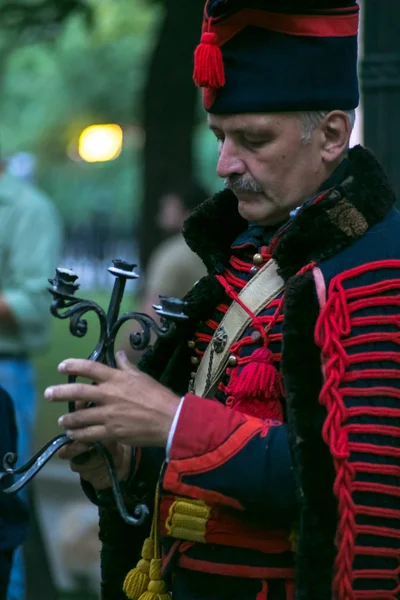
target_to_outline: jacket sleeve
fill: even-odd
[[[399,300],[400,296],[400,260],[381,260],[350,269],[333,278],[327,286],[326,294],[320,292],[321,312],[316,329],[316,341],[321,350],[324,381],[319,400],[327,415],[322,431],[322,436],[333,458],[335,470],[334,492],[338,505],[336,576],[335,586],[342,586],[344,596],[353,584],[352,591],[368,590],[368,598],[398,597],[400,591],[398,553],[400,534],[400,506],[399,485],[400,463],[399,443],[400,433],[400,348]]]
[[[296,497],[291,455],[289,447],[287,428],[274,422],[253,418],[232,410],[213,400],[207,400],[188,394],[184,400],[172,442],[168,461],[163,480],[163,488],[170,493],[201,500],[210,505],[218,505],[253,513],[265,521],[284,526],[292,526],[296,513]]]

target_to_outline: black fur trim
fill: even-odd
[[[143,372],[158,380],[159,380],[177,346],[184,337],[185,337],[183,333],[179,328],[174,335],[167,339],[159,340],[154,347],[150,347],[142,356],[138,365],[139,369]]]
[[[340,185],[334,188],[324,200],[314,205],[308,206],[299,213],[279,240],[274,253],[274,257],[278,263],[282,278],[287,279],[311,261],[319,261],[332,257],[366,232],[357,221],[364,221],[367,228],[371,227],[382,220],[395,203],[395,195],[380,165],[371,152],[359,146],[349,151],[349,177]],[[333,210],[340,200],[344,201],[348,211],[348,220],[343,211],[335,220]]]
[[[333,493],[334,473],[333,459],[328,448],[321,438],[321,429],[326,417],[326,409],[319,404],[319,395],[322,385],[322,376],[320,358],[320,350],[315,344],[313,334],[319,311],[312,272],[290,279],[287,285],[284,310],[285,318],[283,326],[284,345],[281,365],[286,393],[289,422],[290,440],[295,468],[300,509],[299,539],[296,557],[297,561],[296,600],[332,600],[332,577],[334,560],[336,553],[334,541],[337,524],[337,503]]]
[[[236,196],[229,190],[224,190],[202,204],[198,207],[184,225],[183,234],[189,247],[200,256],[210,273],[220,264],[226,264],[231,254],[231,245],[236,236],[247,228],[247,222],[238,214],[238,202]]]
[[[187,307],[185,308],[185,312],[191,320],[195,320],[197,322],[207,320],[211,315],[217,305],[222,302],[225,296],[225,290],[213,275],[209,275],[202,278],[189,292],[184,299],[187,303]]]

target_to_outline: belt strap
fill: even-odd
[[[229,357],[231,345],[238,340],[246,328],[250,325],[252,318],[237,302],[232,303],[215,332],[203,356],[193,382],[191,391],[201,397],[208,397],[220,379],[226,367]],[[250,310],[254,315],[258,314],[284,290],[284,280],[278,275],[276,262],[271,258],[246,285],[239,294],[239,298]]]

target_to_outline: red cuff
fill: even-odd
[[[170,460],[181,460],[187,458],[196,457],[213,451],[226,441],[236,429],[245,423],[247,419],[243,414],[232,410],[215,400],[209,400],[187,393],[184,400],[171,447]]]
[[[224,504],[236,508],[243,508],[236,499],[227,497],[215,491],[203,489],[189,483],[186,477],[209,472],[218,468],[227,462],[234,456],[253,438],[265,429],[265,422],[235,411],[213,400],[207,400],[188,393],[184,400],[172,444],[169,462],[164,476],[163,487],[166,491],[185,496],[199,499],[212,504]]]

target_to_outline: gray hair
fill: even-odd
[[[305,145],[310,142],[312,138],[313,133],[315,129],[323,119],[330,111],[305,111],[299,113],[299,118],[303,128],[302,140]],[[349,120],[350,124],[351,132],[353,129],[355,124],[356,116],[356,112],[353,108],[353,110],[349,110],[343,111],[347,116]]]

